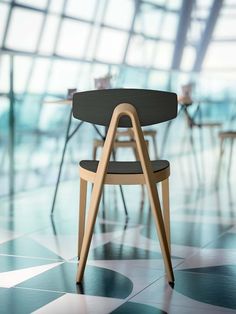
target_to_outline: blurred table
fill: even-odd
[[[69,118],[67,124],[65,138],[64,144],[61,157],[60,164],[58,172],[56,184],[54,193],[52,205],[51,210],[51,215],[52,215],[54,211],[57,194],[60,180],[61,176],[62,168],[66,151],[67,145],[70,140],[79,129],[82,125],[84,123],[83,121],[79,122],[79,123],[71,133],[71,126],[73,113],[72,108],[72,99],[61,99],[59,100],[55,100],[45,101],[45,103],[50,104],[55,104],[68,105],[71,107],[70,110]]]
[[[52,215],[54,211],[57,194],[63,165],[66,151],[67,145],[70,140],[80,128],[84,122],[84,121],[79,122],[77,126],[71,131],[71,127],[73,114],[72,105],[72,99],[62,99],[58,100],[54,100],[46,101],[43,103],[52,104],[57,104],[68,105],[71,107],[68,121],[66,131],[64,144],[62,152],[60,164],[58,172],[56,184],[51,209],[51,215]],[[124,197],[122,186],[120,186],[120,190],[123,204],[126,215],[127,215],[127,209]],[[102,134],[94,123],[92,125],[101,139],[104,141],[106,136]]]

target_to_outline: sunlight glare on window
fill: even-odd
[[[53,93],[63,93],[66,97],[67,89],[70,88],[77,88],[78,71],[80,64],[79,62],[65,61],[57,60],[53,62],[52,71],[49,84],[48,85],[48,92]]]
[[[16,0],[17,3],[30,6],[33,7],[35,7],[41,9],[45,9],[47,5],[47,2],[49,1],[45,0],[32,0],[34,1],[30,0]]]
[[[156,45],[155,41],[151,40],[144,39],[144,37],[142,36],[133,36],[131,40],[127,56],[127,63],[131,65],[146,66],[144,67],[151,66],[152,64]]]
[[[34,66],[30,82],[29,87],[29,92],[37,93],[41,93],[45,92],[45,85],[47,81],[48,76],[48,72],[50,63],[50,61],[46,59],[38,58],[35,63]]]
[[[19,56],[15,56],[14,61],[14,88],[16,93],[21,93],[25,91],[26,86],[29,73],[32,63],[32,59],[31,57]]]
[[[0,92],[7,93],[9,92],[10,84],[9,85],[10,77],[10,57],[6,55],[1,55],[0,58]]]
[[[49,12],[60,14],[62,12],[64,4],[64,0],[50,0],[49,7]]]
[[[0,46],[2,46],[2,42],[4,35],[5,28],[8,14],[9,10],[9,6],[3,3],[1,4],[0,2]]]
[[[213,36],[214,39],[236,39],[236,27],[235,18],[219,18],[216,25]]]
[[[80,58],[83,57],[86,52],[85,49],[87,42],[89,33],[90,25],[86,23],[74,21],[68,19],[64,19],[62,26],[61,32],[60,33],[57,51],[58,54],[68,56]]]
[[[162,10],[158,9],[158,10],[149,5],[143,4],[140,9],[135,21],[135,26],[134,28],[136,32],[144,34],[148,36],[154,36],[156,37],[160,35],[161,25],[163,21],[164,12]]]
[[[18,8],[14,8],[12,14],[8,33],[6,43],[7,48],[28,51],[35,51],[37,43],[43,18],[42,13],[37,12],[30,10],[26,10]]]
[[[228,70],[235,69],[236,67],[236,58],[235,60],[236,52],[236,47],[234,42],[224,42],[222,43],[211,43],[209,47],[203,65],[203,67],[206,71],[206,69],[211,70],[209,69]]]
[[[107,28],[103,28],[101,34],[96,57],[99,60],[107,62],[116,63],[122,62],[126,45],[127,44],[128,34],[124,32],[113,30]]]
[[[174,48],[174,45],[170,43],[160,42],[158,43],[157,44],[157,50],[155,59],[154,64],[157,68],[162,69],[169,69],[171,66]]]
[[[194,47],[190,46],[185,46],[181,62],[181,67],[180,65],[181,70],[187,71],[191,71],[193,67],[196,56],[196,51]]]
[[[161,38],[170,40],[174,40],[176,38],[176,34],[178,23],[178,19],[177,14],[173,13],[166,13],[164,19],[161,30]]]
[[[48,15],[46,19],[46,22],[42,37],[41,42],[39,47],[39,51],[43,53],[49,54],[53,53],[53,50],[56,38],[57,31],[59,23],[59,17],[52,15]]]
[[[79,0],[81,1],[75,0],[69,0],[67,3],[65,13],[66,15],[80,18],[88,20],[92,20],[93,19],[96,7],[96,4],[98,0],[91,0],[87,1]]]
[[[105,24],[120,28],[129,29],[131,25],[135,7],[135,3],[134,0],[118,0],[120,1],[114,0],[110,0],[107,2],[108,6],[106,10],[106,13],[104,21]]]

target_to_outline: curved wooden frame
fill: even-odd
[[[164,213],[165,222],[164,224],[156,183],[156,177],[152,170],[147,148],[140,124],[137,112],[134,106],[128,103],[123,103],[116,106],[113,113],[99,164],[98,165],[97,172],[92,174],[88,171],[83,169],[81,173],[80,201],[79,224],[79,255],[80,259],[78,267],[76,282],[79,283],[82,281],[91,241],[95,222],[101,197],[103,185],[107,182],[110,184],[121,184],[125,182],[129,182],[134,185],[135,178],[146,185],[156,226],[158,236],[169,283],[174,283],[174,276],[171,261],[169,246],[169,234],[166,236],[166,229],[169,230],[169,200],[167,196],[169,195],[169,188],[168,183],[169,169],[162,172],[163,177],[160,175],[160,180],[163,178],[163,202],[167,209],[167,213]],[[121,116],[127,116],[130,118],[137,147],[137,151],[143,172],[143,175],[119,175],[107,174],[108,164],[116,136],[116,132]],[[87,220],[86,227],[84,230],[85,216],[86,192],[87,180],[94,182]],[[130,176],[130,179],[126,179]]]

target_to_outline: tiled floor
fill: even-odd
[[[96,314],[119,313],[151,314],[156,313],[236,313],[236,211],[235,178],[232,174],[230,184],[225,180],[224,163],[219,188],[215,187],[214,180],[216,165],[216,149],[204,150],[203,155],[199,151],[197,157],[203,157],[205,170],[201,172],[201,183],[197,180],[191,153],[169,155],[172,167],[170,192],[171,196],[172,259],[176,281],[175,285],[172,289],[167,283],[162,258],[147,199],[141,205],[140,187],[125,187],[125,195],[129,212],[129,221],[126,220],[120,197],[119,190],[112,187],[106,187],[105,196],[105,206],[101,206],[95,230],[83,284],[76,285],[75,280],[76,268],[77,224],[78,180],[69,181],[61,184],[53,219],[49,216],[53,188],[43,188],[19,195],[11,202],[6,198],[0,200],[0,313],[92,313]]]

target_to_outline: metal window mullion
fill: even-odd
[[[221,9],[223,5],[223,0],[214,0],[212,7],[210,11],[208,19],[207,18],[205,29],[200,42],[197,48],[196,58],[195,62],[193,66],[193,70],[194,72],[198,72],[200,71],[210,42],[212,37],[217,20],[218,17]]]
[[[176,39],[176,42],[173,56],[171,69],[175,70],[179,70],[181,63],[182,58],[184,49],[186,43],[188,30],[191,22],[191,15],[195,2],[195,0],[183,0],[179,18],[179,22]]]

